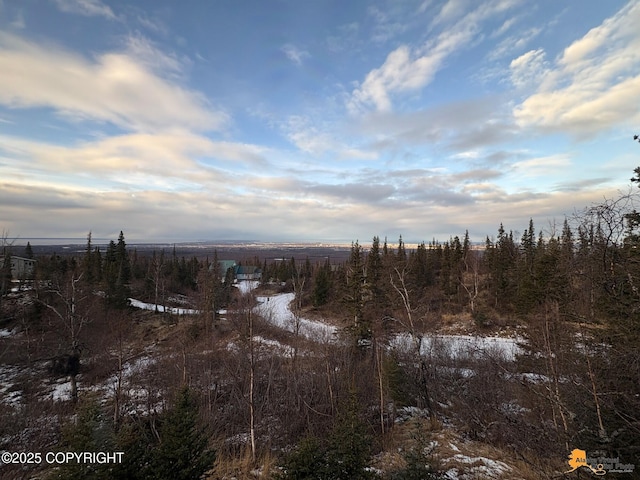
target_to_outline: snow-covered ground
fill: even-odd
[[[20,367],[12,365],[0,365],[0,402],[8,405],[19,406],[22,396],[22,391],[14,389],[14,383],[18,382],[18,377],[24,370]]]
[[[437,355],[441,354],[460,359],[471,356],[484,355],[498,356],[506,360],[513,360],[521,350],[518,344],[520,340],[516,338],[486,337],[463,335],[427,335],[422,338],[421,345],[421,354],[426,355]],[[258,314],[274,325],[287,331],[301,335],[308,339],[321,342],[332,341],[337,338],[338,331],[336,327],[320,321],[312,320],[302,317],[297,318],[292,311],[290,305],[294,299],[294,293],[285,293],[271,296],[261,296],[255,297],[259,303],[255,310]],[[169,307],[144,302],[130,298],[131,305],[137,308],[148,310],[163,312],[167,311],[172,314],[183,315],[197,314],[199,310],[187,308]],[[391,347],[403,350],[414,349],[412,337],[407,333],[402,333],[395,336],[391,342]],[[241,281],[233,285],[243,294],[249,294],[259,286],[259,281]],[[11,332],[2,330],[0,336],[9,336]]]
[[[67,401],[71,400],[71,392],[72,388],[71,385],[71,381],[66,378],[65,379],[61,379],[53,384],[53,388],[50,394],[50,398],[55,401]]]
[[[322,322],[312,320],[300,317],[298,320],[291,310],[290,305],[294,298],[294,293],[286,293],[267,297],[261,296],[257,297],[259,304],[256,308],[256,312],[269,322],[285,330],[295,333],[297,324],[299,334],[311,340],[318,341],[326,341],[336,338],[337,332],[337,328]]]
[[[199,310],[193,309],[173,307],[166,307],[162,305],[151,304],[138,300],[131,298],[129,298],[130,303],[133,307],[141,309],[148,310],[156,311],[156,307],[158,312],[165,312],[166,308],[166,311],[172,314],[182,315],[197,314]]]
[[[513,360],[520,351],[517,338],[485,337],[465,335],[429,335],[423,337],[421,345],[421,354],[426,355],[436,355],[441,354],[460,359],[469,356],[486,355],[499,356],[507,360]],[[271,296],[260,296],[256,298],[259,303],[255,311],[273,325],[293,333],[297,330],[299,334],[311,340],[323,342],[337,339],[338,330],[335,326],[329,325],[323,322],[295,316],[291,310],[290,305],[294,298],[294,293],[285,293]],[[167,311],[172,314],[183,315],[197,314],[199,310],[187,308],[169,307],[144,302],[130,298],[131,305],[137,308],[148,310],[163,312]],[[395,336],[391,342],[391,347],[403,350],[409,350],[413,348],[413,341],[408,333],[402,333]],[[243,294],[248,294],[259,286],[259,281],[241,281],[233,285]],[[0,336],[10,335],[9,331],[0,331]]]
[[[498,356],[506,360],[514,360],[516,354],[522,351],[517,343],[523,341],[516,338],[490,337],[486,337],[466,335],[429,335],[423,337],[420,350],[423,355],[436,355],[441,354],[459,359],[470,356],[472,357],[481,354],[494,356]],[[392,342],[392,346],[399,349],[407,351],[414,348],[414,343],[409,333],[403,333],[395,336]]]
[[[242,294],[246,294],[254,290],[259,286],[260,282],[258,281],[250,281],[246,280],[248,281],[240,281],[234,284],[235,287],[239,289]]]
[[[16,334],[15,330],[4,329],[0,329],[0,337],[8,337]]]
[[[260,357],[264,354],[271,356],[271,355],[275,355],[287,358],[292,358],[294,355],[294,348],[290,346],[273,339],[267,339],[258,335],[252,337],[256,354]],[[230,341],[227,345],[227,350],[235,353],[239,353],[243,350],[237,341]]]
[[[158,305],[145,302],[132,298],[129,298],[131,306],[141,309],[162,312],[166,312],[177,315],[191,315],[200,313],[197,309],[184,308],[178,307],[166,307],[162,305]],[[241,293],[245,294],[250,292],[259,286],[259,281],[241,281],[233,285],[239,289]],[[171,297],[172,300],[179,301],[183,299]],[[221,315],[227,311],[220,311]]]
[[[510,473],[513,469],[503,462],[480,456],[474,457],[461,454],[456,454],[451,458],[444,460],[443,463],[457,463],[465,466],[463,473],[460,468],[450,468],[446,471],[445,476],[448,480],[457,480],[494,479],[510,478]]]
[[[513,360],[520,349],[518,345],[519,340],[515,338],[491,337],[485,337],[465,335],[431,335],[422,337],[421,351],[423,355],[437,355],[441,353],[459,359],[469,356],[485,355],[498,356],[507,360]],[[296,318],[291,310],[290,305],[294,299],[294,293],[287,293],[271,296],[257,296],[259,304],[255,311],[272,324],[291,332],[295,332],[296,326]],[[338,329],[334,326],[318,321],[299,317],[298,322],[300,335],[312,340],[321,341],[331,340],[337,337]],[[409,333],[403,333],[395,336],[391,343],[391,347],[406,350],[413,348],[413,343]]]

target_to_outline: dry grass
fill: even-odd
[[[478,479],[510,479],[537,480],[556,476],[561,469],[561,456],[557,459],[526,458],[518,452],[513,452],[499,448],[480,442],[464,440],[453,430],[447,429],[437,434],[435,438],[439,444],[436,449],[437,455],[441,461],[441,465],[445,471],[455,468],[459,474]]]
[[[564,465],[562,456],[552,459],[530,458],[480,442],[463,439],[457,431],[450,427],[442,426],[439,422],[421,418],[396,425],[385,441],[385,450],[375,456],[371,466],[388,474],[401,469],[407,465],[403,453],[417,447],[427,448],[434,447],[430,455],[433,461],[432,465],[444,472],[456,470],[458,478],[479,480],[500,479],[538,480],[557,477]]]
[[[277,460],[269,451],[263,452],[253,461],[250,448],[246,447],[238,456],[225,455],[219,452],[213,469],[207,472],[206,480],[227,480],[238,479],[236,480],[263,478],[263,479],[270,478],[277,470],[276,464]]]
[[[441,319],[442,324],[440,329],[444,332],[449,333],[468,333],[474,331],[476,328],[474,321],[470,313],[464,312],[465,313],[453,314],[442,314]]]

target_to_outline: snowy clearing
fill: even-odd
[[[436,355],[440,354],[459,359],[467,357],[475,357],[481,354],[512,361],[521,350],[518,344],[522,340],[515,338],[491,337],[483,337],[467,335],[433,335],[422,337],[421,350],[422,355]],[[255,311],[271,324],[290,332],[295,333],[296,329],[296,319],[290,307],[294,299],[294,293],[286,293],[272,296],[260,296],[256,298],[259,303]],[[299,334],[311,340],[318,341],[333,341],[337,338],[338,328],[319,321],[299,317],[297,322]],[[395,336],[391,341],[391,347],[406,351],[413,349],[413,342],[411,337],[407,332]]]
[[[337,328],[322,322],[306,319],[301,317],[297,319],[291,310],[290,305],[294,298],[294,293],[287,293],[267,297],[261,296],[257,297],[257,301],[261,303],[255,309],[257,313],[270,323],[290,332],[295,333],[297,324],[299,334],[311,340],[318,341],[330,341],[336,338],[338,332]]]
[[[523,341],[516,338],[490,337],[485,337],[466,335],[430,335],[432,336],[423,336],[420,351],[422,355],[435,355],[442,354],[453,358],[460,359],[467,357],[473,357],[481,353],[485,355],[498,356],[506,360],[514,360],[516,355],[521,351],[518,343]],[[414,348],[413,341],[410,334],[406,333],[402,333],[395,336],[391,343],[393,347],[404,351],[408,351]]]

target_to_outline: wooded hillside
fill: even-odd
[[[88,238],[84,254],[39,256],[33,277],[11,281],[10,256],[31,254],[5,244],[1,286],[0,349],[0,449],[8,451],[124,451],[122,465],[1,466],[5,478],[28,478],[36,469],[46,478],[248,478],[473,478],[473,466],[462,463],[442,440],[485,446],[504,463],[486,478],[552,478],[567,468],[566,457],[575,448],[640,466],[640,216],[635,209],[639,195],[634,191],[587,209],[557,225],[537,227],[530,220],[521,234],[500,226],[482,245],[472,245],[467,234],[407,248],[402,239],[392,245],[374,235],[371,246],[354,241],[347,262],[244,259],[245,265],[259,265],[263,276],[257,288],[235,288],[231,270],[222,273],[216,251],[204,259],[179,257],[174,250],[144,254],[127,247],[123,233],[103,251]],[[475,342],[458,348],[460,336],[506,338],[519,345],[512,353]],[[321,337],[304,333],[304,321],[329,324],[338,334]],[[274,320],[283,313],[274,307],[287,293],[291,300],[285,329]],[[172,315],[164,306],[180,307],[190,314]],[[131,306],[131,298],[153,308],[142,310]]]

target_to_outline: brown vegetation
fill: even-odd
[[[254,293],[242,294],[217,269],[217,256],[190,260],[161,252],[145,255],[127,248],[123,236],[103,253],[89,242],[82,255],[41,257],[29,289],[14,293],[4,290],[0,314],[0,354],[2,385],[0,404],[0,450],[41,452],[70,448],[126,451],[127,466],[94,471],[96,478],[161,478],[162,452],[178,450],[173,441],[192,444],[209,478],[422,478],[438,478],[443,472],[500,478],[551,478],[563,471],[567,455],[574,447],[640,464],[639,348],[638,236],[629,198],[588,210],[572,228],[566,221],[560,234],[536,231],[531,221],[519,242],[501,226],[495,239],[487,239],[484,251],[473,250],[466,236],[407,250],[401,240],[393,248],[376,237],[367,252],[356,241],[342,264],[294,260],[263,262],[263,284]],[[256,311],[255,293],[269,297],[289,292],[293,296],[291,328],[282,329]],[[480,343],[455,344],[441,333],[517,335],[522,344],[516,356]],[[302,318],[322,318],[339,327],[337,338],[315,339],[302,335]],[[189,316],[127,307],[129,296],[153,302],[198,310]],[[16,466],[4,466],[3,474],[18,478],[33,472]],[[47,475],[72,477],[86,472],[72,469],[61,473],[42,464]],[[177,424],[176,410],[194,421],[186,426]],[[316,465],[316,474],[300,474],[307,465]]]

